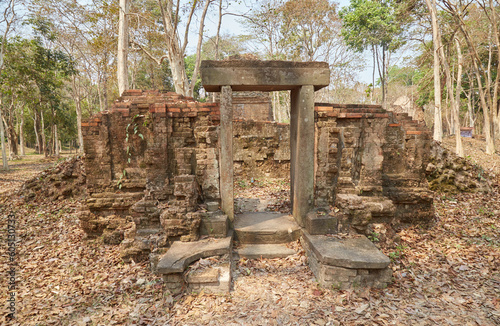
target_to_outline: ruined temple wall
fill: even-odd
[[[82,124],[83,128],[88,192],[86,211],[81,218],[84,229],[90,234],[99,234],[109,229],[116,235],[120,223],[133,222],[137,230],[162,230],[171,239],[195,240],[203,215],[203,204],[220,202],[219,169],[218,137],[220,113],[217,103],[201,103],[174,93],[148,92],[130,90],[116,102],[110,112],[102,112]],[[315,105],[315,207],[337,206],[359,230],[364,230],[367,224],[376,220],[385,221],[395,218],[408,222],[426,221],[432,217],[432,194],[428,189],[425,173],[430,149],[430,133],[406,116],[387,112],[379,106],[320,104]],[[233,126],[233,155],[236,175],[250,177],[267,175],[288,178],[290,167],[290,125],[268,122],[235,120]]]
[[[361,105],[343,105],[321,104],[316,106],[316,206],[335,204],[335,193],[373,195],[380,195],[382,191],[382,165],[384,158],[382,147],[385,143],[386,129],[391,116],[379,106]]]
[[[196,211],[198,200],[220,200],[217,137],[219,118],[218,104],[212,103],[200,103],[174,93],[146,92],[129,90],[113,106],[110,111],[102,112],[82,124],[84,140],[86,170],[88,175],[87,184],[89,196],[86,203],[87,213],[81,218],[83,227],[90,233],[99,234],[111,224],[110,219],[125,222],[133,220],[138,229],[159,228],[162,218],[161,214],[165,206],[184,214],[188,211]],[[166,229],[183,229],[183,223],[173,214],[164,214],[163,218]],[[188,229],[179,233],[189,233]]]
[[[233,149],[234,171],[236,177],[258,177],[269,176],[286,178],[290,178],[290,132],[289,124],[261,121],[234,120],[233,125]]]

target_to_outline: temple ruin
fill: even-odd
[[[393,225],[426,224],[434,217],[433,198],[425,176],[431,150],[431,135],[429,130],[406,115],[389,112],[376,105],[340,105],[314,102],[314,92],[328,85],[330,77],[327,62],[229,61],[204,61],[201,68],[203,85],[208,92],[221,92],[219,103],[201,103],[171,92],[131,90],[124,92],[109,111],[99,113],[82,124],[83,128],[88,197],[80,218],[83,229],[91,236],[103,236],[105,243],[121,244],[123,260],[150,260],[154,270],[163,275],[171,290],[208,288],[225,291],[229,289],[234,238],[247,247],[300,240],[307,253],[310,267],[321,284],[343,288],[359,285],[382,287],[390,282],[392,273],[388,266],[390,261],[366,238],[371,224],[384,223]],[[234,214],[234,166],[242,162],[251,167],[256,161],[272,164],[287,164],[290,170],[292,214],[260,213]],[[232,92],[291,90],[291,124],[233,119]],[[181,276],[190,263],[207,256],[225,256],[227,261],[201,275]]]

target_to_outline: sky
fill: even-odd
[[[239,23],[240,17],[229,15],[224,15],[221,27],[221,34],[236,35],[248,34],[244,27]],[[373,62],[371,51],[366,51],[363,55],[365,59],[365,69],[358,74],[358,80],[368,84],[372,82]],[[247,4],[258,2],[255,0],[244,0],[240,1],[231,1],[228,11],[239,13],[248,13],[249,9],[249,5]],[[205,35],[210,36],[215,35],[217,26],[218,16],[218,12],[213,12],[211,16],[207,15],[207,19]],[[340,0],[335,2],[337,2],[340,8],[350,5],[350,0]],[[392,63],[396,63],[401,60],[401,56],[408,54],[404,52],[398,56],[394,56]],[[378,73],[376,71],[376,78],[378,77]],[[247,5],[244,5],[246,1]]]

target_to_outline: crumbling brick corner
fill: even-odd
[[[200,223],[204,213],[203,202],[220,202],[217,141],[218,142],[217,126],[219,122],[219,109],[217,103],[199,103],[190,98],[169,92],[128,90],[118,99],[109,111],[102,112],[82,123],[84,141],[88,196],[85,207],[80,216],[82,227],[89,236],[103,236],[104,243],[121,243],[124,239],[124,259],[147,257],[144,253],[157,247],[166,246],[174,240],[190,241],[198,238]]]

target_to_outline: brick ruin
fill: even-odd
[[[83,124],[88,196],[86,210],[81,214],[82,226],[88,235],[104,235],[104,242],[117,244],[138,234],[157,235],[155,242],[147,242],[132,254],[145,256],[157,247],[166,247],[176,240],[189,241],[198,239],[201,221],[208,215],[207,204],[215,202],[220,204],[218,132],[220,116],[218,103],[201,103],[173,93],[130,91],[126,92],[114,105],[110,111],[98,114]],[[325,225],[322,217],[331,213],[338,219],[329,225],[329,232],[347,231],[352,228],[360,232],[366,231],[369,224],[378,222],[420,223],[429,221],[433,217],[432,198],[425,176],[431,137],[429,133],[404,115],[395,115],[376,106],[317,104],[315,108],[315,205],[316,209],[308,219],[308,228],[311,233],[320,233]],[[258,164],[290,164],[289,129],[286,124],[236,120],[234,132],[234,164],[245,166],[247,170]],[[249,137],[240,137],[248,130]],[[330,207],[336,207],[336,211],[330,212]]]
[[[84,161],[87,178],[88,197],[80,215],[82,228],[90,236],[102,236],[105,243],[122,245],[122,256],[125,261],[150,259],[153,267],[175,241],[194,242],[202,235],[226,237],[232,224],[222,206],[221,178],[226,171],[221,170],[221,105],[217,103],[202,103],[171,92],[128,90],[120,97],[109,111],[101,112],[82,124],[85,153]],[[368,234],[375,223],[386,223],[393,225],[427,223],[433,219],[433,197],[426,179],[426,170],[431,150],[431,133],[407,115],[388,112],[376,105],[342,105],[315,103],[314,108],[314,155],[313,200],[304,219],[299,223],[303,231],[306,249],[320,242],[315,236],[340,233],[353,233]],[[281,171],[290,171],[291,159],[291,127],[286,124],[246,120],[233,120],[232,161],[236,173],[270,173],[272,166],[282,166]],[[331,284],[332,273],[337,273],[351,283],[356,280],[368,285],[384,285],[391,279],[387,269],[388,262],[349,266],[329,266],[307,249],[314,272],[322,284]],[[165,278],[176,285],[181,278],[176,274]]]

